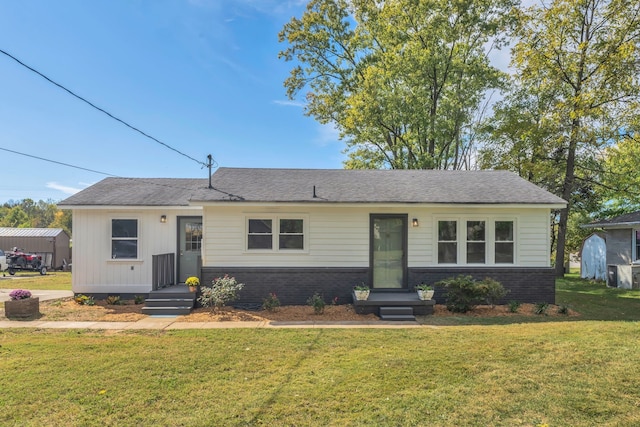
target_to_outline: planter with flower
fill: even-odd
[[[197,292],[197,289],[200,284],[200,281],[198,277],[192,276],[185,281],[185,284],[190,287],[189,288],[190,292]]]
[[[370,292],[370,291],[369,287],[363,282],[359,285],[354,286],[354,293],[355,299],[360,301],[367,300],[369,296]]]
[[[434,290],[432,286],[425,284],[420,284],[415,287],[415,288],[418,294],[419,299],[422,300],[431,300],[434,294]]]
[[[39,298],[37,297],[33,298],[31,292],[27,290],[18,289],[13,291],[9,294],[10,300],[4,302],[5,312],[5,316],[8,318],[18,318],[22,319],[35,317],[39,315]]]

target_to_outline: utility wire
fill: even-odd
[[[101,108],[58,83],[54,81],[45,75],[21,61],[4,50],[0,49],[0,53],[4,54],[24,67],[37,74],[49,82],[67,92],[71,95],[82,101],[113,119],[119,122],[133,130],[152,140],[177,153],[205,167],[209,166],[207,164],[192,157],[176,149],[148,134]]]
[[[62,162],[44,158],[29,154],[19,152],[12,150],[6,148],[0,147],[0,150],[36,159],[52,163],[69,167],[81,170],[83,170],[95,173],[113,177],[118,177],[112,174],[95,170],[74,165]]]
[[[2,147],[0,147],[0,150],[38,160],[86,171],[111,177],[120,179],[131,180],[135,180],[139,182],[145,182],[157,186],[177,189],[189,191],[193,191],[194,188],[183,187],[175,185],[165,184],[154,180],[142,178],[138,178],[124,177],[105,172],[95,170],[75,165],[41,157],[30,154],[20,152]],[[219,192],[237,200],[238,200],[243,198],[213,187],[208,187]]]

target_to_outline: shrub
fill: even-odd
[[[517,313],[520,307],[521,303],[517,301],[511,300],[513,301],[509,301],[508,306],[509,312],[513,313]]]
[[[77,304],[82,305],[87,305],[91,306],[95,305],[95,301],[93,297],[81,294],[79,294],[75,296],[74,300]]]
[[[109,305],[121,305],[122,303],[120,296],[114,295],[109,295],[105,300],[106,304]]]
[[[145,297],[142,295],[135,295],[134,298],[134,304],[137,305],[141,304],[145,302]]]
[[[477,281],[470,276],[466,275],[461,275],[457,277],[445,279],[438,282],[434,285],[444,287],[446,291],[446,306],[449,311],[464,313],[473,309],[477,304],[485,295],[481,287],[479,286]]]
[[[271,312],[275,312],[279,308],[281,304],[276,294],[274,293],[270,293],[268,297],[264,299],[263,298],[263,303],[262,308],[267,311]]]
[[[316,292],[316,293],[307,300],[307,304],[313,307],[315,315],[316,314],[320,314],[324,313],[325,306],[326,304],[322,296]]]
[[[237,283],[236,279],[227,275],[223,277],[214,279],[211,287],[202,286],[201,295],[198,300],[203,307],[210,307],[214,310],[226,305],[230,302],[235,301],[238,297],[238,293],[245,285],[241,283]]]
[[[569,313],[569,308],[566,304],[562,304],[558,306],[557,313],[559,314],[568,315]]]
[[[478,284],[482,288],[480,292],[484,293],[486,301],[493,309],[497,303],[508,294],[509,290],[505,289],[503,285],[499,282],[491,278],[486,277],[483,281]]]
[[[540,302],[542,303],[536,303],[534,306],[534,313],[538,315],[547,315],[547,311],[549,307],[549,304],[545,302]]]

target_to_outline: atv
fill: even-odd
[[[13,250],[6,252],[6,256],[8,265],[8,271],[10,275],[15,275],[16,271],[24,270],[39,271],[41,275],[45,275],[47,272],[47,267],[42,262],[42,255],[26,253],[21,249],[13,248]]]

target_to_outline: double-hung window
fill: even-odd
[[[444,220],[442,221],[438,221],[438,264],[457,264],[457,221],[453,220]]]
[[[306,249],[305,236],[305,222],[304,218],[289,216],[266,216],[248,218],[247,223],[247,250],[280,251],[302,251]]]
[[[495,264],[514,264],[514,225],[513,221],[495,221]]]
[[[253,250],[257,249],[270,250],[273,248],[273,230],[272,226],[273,222],[272,219],[248,219],[248,249]]]
[[[138,258],[138,219],[112,219],[111,228],[111,253],[112,259],[134,259]]]
[[[467,264],[482,264],[486,263],[486,242],[485,238],[486,234],[486,225],[485,221],[467,221],[467,231],[466,258]]]
[[[289,249],[298,250],[304,250],[304,242],[303,219],[279,219],[279,250],[285,250]]]

